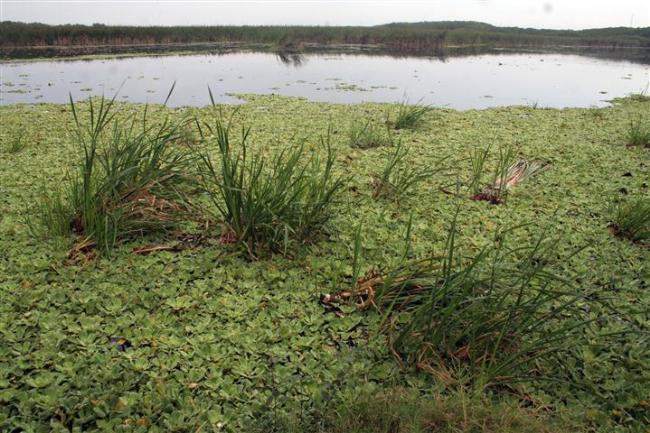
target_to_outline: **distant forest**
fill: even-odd
[[[268,26],[177,26],[173,27],[155,26],[148,27],[92,25],[51,25],[5,21],[0,23],[0,48],[37,47],[111,46],[210,43],[266,44],[289,49],[298,49],[304,44],[338,45],[343,44],[378,45],[391,49],[436,49],[461,46],[489,46],[507,48],[527,48],[561,46],[584,47],[650,47],[650,28],[609,28],[574,31],[568,30],[545,30],[509,27],[499,27],[477,22],[443,22],[397,23],[366,27]]]

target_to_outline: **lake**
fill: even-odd
[[[612,98],[645,91],[650,84],[650,65],[625,61],[601,59],[569,54],[486,54],[442,59],[434,57],[396,57],[387,55],[337,54],[280,55],[271,53],[241,52],[224,54],[176,55],[87,60],[53,60],[0,63],[0,104],[52,102],[66,104],[70,93],[76,101],[92,95],[112,95],[119,89],[118,99],[135,102],[163,103],[174,81],[176,87],[167,105],[174,106],[203,106],[210,103],[208,92],[209,85],[217,102],[236,103],[240,101],[235,95],[244,93],[269,94],[303,97],[310,100],[343,103],[411,101],[436,106],[465,110],[511,105],[535,105],[541,107],[577,107],[604,106]]]

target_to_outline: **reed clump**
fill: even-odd
[[[393,136],[387,128],[383,129],[373,124],[369,120],[364,123],[355,122],[351,125],[348,135],[350,147],[361,149],[367,149],[390,146],[393,146]]]
[[[389,113],[386,123],[391,127],[398,130],[403,129],[416,129],[423,121],[426,115],[431,111],[431,107],[423,105],[419,103],[411,105],[406,100],[396,105],[397,109],[394,115],[394,119]]]
[[[613,220],[609,227],[612,233],[619,237],[631,240],[630,241],[644,243],[650,241],[650,199],[641,197],[618,205],[615,212]]]
[[[330,144],[331,128],[320,141],[320,147],[326,153],[324,158],[315,153],[308,155],[303,145],[290,147],[270,157],[251,153],[249,147],[250,127],[242,128],[241,138],[235,143],[232,139],[231,121],[218,116],[212,125],[206,123],[201,130],[209,131],[212,138],[208,139],[202,131],[202,138],[216,145],[218,159],[214,158],[207,153],[202,154],[201,175],[203,186],[215,210],[224,223],[221,238],[223,242],[243,245],[251,258],[257,258],[262,251],[267,251],[290,254],[294,246],[314,240],[322,232],[331,215],[331,208],[347,180],[334,173],[335,154]]]
[[[414,168],[407,159],[410,149],[402,144],[401,140],[398,140],[394,150],[390,153],[380,174],[373,176],[372,182],[373,192],[373,198],[390,198],[398,200],[405,195],[412,191],[416,185],[430,177],[438,170],[437,166],[430,168]]]
[[[631,122],[628,131],[627,144],[631,147],[639,147],[650,148],[650,126],[645,125],[640,119]]]
[[[457,241],[457,213],[448,233],[443,253],[419,259],[407,259],[406,255],[395,265],[386,270],[373,270],[361,276],[359,255],[361,250],[358,232],[355,242],[354,286],[333,296],[327,295],[320,300],[326,305],[353,299],[360,309],[376,309],[383,317],[380,327],[387,337],[390,350],[399,363],[429,374],[448,386],[472,383],[484,386],[523,380],[539,379],[544,373],[529,369],[533,362],[543,359],[552,361],[552,355],[566,349],[589,323],[589,319],[581,307],[588,297],[574,289],[568,281],[550,270],[548,264],[555,241],[544,234],[528,246],[509,246],[508,239],[509,230],[501,230],[492,242],[473,255],[464,255]]]
[[[9,138],[6,147],[6,152],[12,154],[19,153],[27,147],[27,142],[25,138],[25,134],[21,131],[13,133]]]
[[[191,207],[186,197],[194,182],[192,174],[194,163],[189,153],[180,151],[177,145],[182,125],[166,120],[160,123],[148,123],[146,108],[142,118],[132,114],[125,119],[116,120],[115,98],[109,100],[102,97],[98,101],[88,100],[89,114],[78,113],[76,104],[69,98],[75,123],[73,137],[83,156],[76,169],[68,175],[61,188],[43,195],[35,210],[36,225],[53,235],[77,235],[85,249],[95,249],[103,253],[109,253],[120,242],[149,234],[165,232],[175,227],[186,218]]]
[[[523,159],[515,159],[513,150],[509,147],[499,148],[496,163],[490,174],[485,164],[490,156],[490,146],[483,148],[475,148],[470,157],[471,169],[469,185],[470,195],[473,200],[487,201],[493,204],[499,204],[505,202],[510,189],[527,179],[536,175],[549,168],[549,163],[538,161],[530,161]]]

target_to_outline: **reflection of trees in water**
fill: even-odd
[[[650,65],[650,48],[646,49],[618,47],[616,48],[592,48],[588,47],[574,48],[567,47],[560,50],[549,50],[549,52],[567,54],[572,54],[606,60],[621,61]]]
[[[518,47],[512,48],[480,47],[472,46],[468,47],[438,48],[431,48],[377,47],[366,48],[357,46],[352,48],[339,46],[302,50],[308,54],[347,54],[369,56],[388,56],[399,59],[414,58],[425,58],[435,61],[445,62],[451,58],[485,55],[516,54],[570,54],[612,61],[622,61],[646,65],[650,65],[650,48],[621,48],[563,47],[525,48]]]
[[[301,67],[306,63],[307,59],[305,55],[299,52],[292,52],[276,51],[276,56],[282,63],[286,65],[290,65],[296,67]]]
[[[442,47],[426,48],[390,48],[390,47],[380,51],[376,54],[385,55],[389,55],[395,58],[423,57],[435,59],[444,63],[450,58],[455,57],[462,57],[479,55],[484,54],[491,54],[495,53],[494,49],[485,47],[469,47],[447,48]]]
[[[471,47],[437,48],[412,49],[406,48],[392,48],[388,47],[360,53],[367,55],[387,55],[396,58],[422,57],[444,62],[451,58],[481,55],[516,54],[572,54],[581,56],[613,61],[624,61],[641,64],[650,64],[650,49],[636,48],[569,47],[558,47],[524,48],[519,47],[509,48],[483,47]]]
[[[308,56],[312,54],[345,54],[375,56],[390,56],[396,58],[420,57],[445,62],[450,58],[489,54],[571,54],[613,61],[623,61],[646,65],[650,65],[650,48],[633,48],[617,47],[613,48],[552,46],[544,47],[507,47],[501,48],[480,46],[420,48],[416,47],[398,47],[351,45],[327,45],[287,47],[289,49],[278,49],[227,45],[210,43],[201,45],[183,46],[166,46],[162,45],[146,47],[139,46],[73,47],[34,47],[0,48],[0,59],[43,57],[56,57],[60,60],[78,60],[73,56],[103,54],[140,55],[145,54],[154,55],[163,55],[181,51],[177,55],[188,55],[205,54],[219,56],[242,52],[273,52],[279,61],[288,66],[301,67],[308,61]],[[82,60],[94,61],[93,57]]]

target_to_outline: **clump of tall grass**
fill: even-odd
[[[387,124],[394,129],[414,129],[421,123],[428,112],[431,111],[431,107],[419,104],[411,105],[406,100],[396,105],[398,106],[393,119],[391,118],[390,113],[387,117]]]
[[[611,231],[617,236],[628,239],[634,242],[646,242],[650,241],[650,200],[647,198],[638,198],[638,199],[623,203],[618,205],[616,209],[612,224],[609,226]]]
[[[393,143],[393,139],[388,128],[384,132],[378,127],[368,121],[364,123],[354,122],[349,131],[349,145],[354,148],[363,149],[378,148],[376,147],[391,146]]]
[[[589,322],[581,307],[587,298],[573,289],[568,281],[553,273],[547,265],[554,243],[544,235],[528,246],[509,247],[508,241],[509,230],[500,231],[492,242],[471,256],[464,256],[457,242],[457,225],[455,217],[449,230],[443,254],[417,259],[406,259],[406,254],[397,266],[385,271],[373,271],[359,278],[359,239],[355,241],[354,273],[356,281],[353,288],[338,295],[325,297],[323,303],[355,298],[360,308],[375,308],[383,315],[381,327],[387,335],[390,349],[399,362],[435,376],[442,383],[453,385],[471,382],[484,385],[530,379],[543,374],[530,368],[533,362],[550,357],[575,342],[574,338]]]
[[[487,174],[488,180],[486,184],[485,179],[487,170],[486,163],[490,154],[490,147],[482,148],[475,148],[470,157],[471,169],[469,185],[471,199],[476,200],[482,200],[497,204],[505,202],[508,190],[526,179],[539,173],[547,168],[548,164],[538,161],[516,160],[511,147],[499,148],[497,159],[492,172]]]
[[[470,156],[471,170],[470,191],[473,200],[485,200],[495,204],[500,203],[505,200],[506,192],[506,179],[509,167],[513,164],[514,154],[511,147],[499,148],[498,158],[496,164],[487,184],[484,183],[486,171],[486,163],[490,154],[490,146],[482,149],[476,147]]]
[[[9,138],[7,146],[6,144],[6,149],[7,153],[15,154],[20,152],[26,148],[26,142],[24,134],[22,131],[13,133]]]
[[[262,249],[287,254],[294,244],[310,241],[319,234],[330,217],[330,209],[346,180],[334,173],[335,154],[330,144],[331,130],[321,140],[321,146],[326,152],[324,159],[315,153],[308,157],[302,145],[286,149],[269,158],[250,152],[248,143],[250,128],[243,128],[241,138],[235,145],[231,138],[231,123],[218,116],[213,125],[205,123],[201,133],[203,140],[207,139],[203,130],[209,131],[216,145],[219,156],[217,162],[207,153],[202,154],[201,172],[204,186],[216,210],[223,220],[225,227],[222,237],[223,242],[243,244],[252,258],[256,258]]]
[[[434,168],[414,168],[408,164],[406,159],[409,152],[409,148],[404,146],[399,139],[394,150],[387,159],[381,174],[373,177],[372,185],[373,187],[373,198],[381,197],[398,199],[410,191],[416,185],[432,175],[436,169]]]
[[[650,127],[645,125],[641,120],[631,121],[628,133],[628,146],[639,146],[647,148],[650,148]]]
[[[89,98],[89,112],[85,122],[71,98],[70,102],[75,123],[74,140],[82,151],[83,157],[75,171],[69,174],[66,181],[61,188],[49,194],[45,194],[35,209],[35,218],[48,233],[54,235],[68,235],[72,233],[81,236],[83,244],[108,254],[120,242],[147,234],[164,231],[176,226],[189,209],[185,191],[194,183],[189,174],[194,163],[188,153],[177,148],[180,125],[166,120],[158,125],[148,121],[146,107],[142,118],[134,114],[125,119],[117,120],[114,104],[115,98],[108,100],[103,97],[97,102]]]

